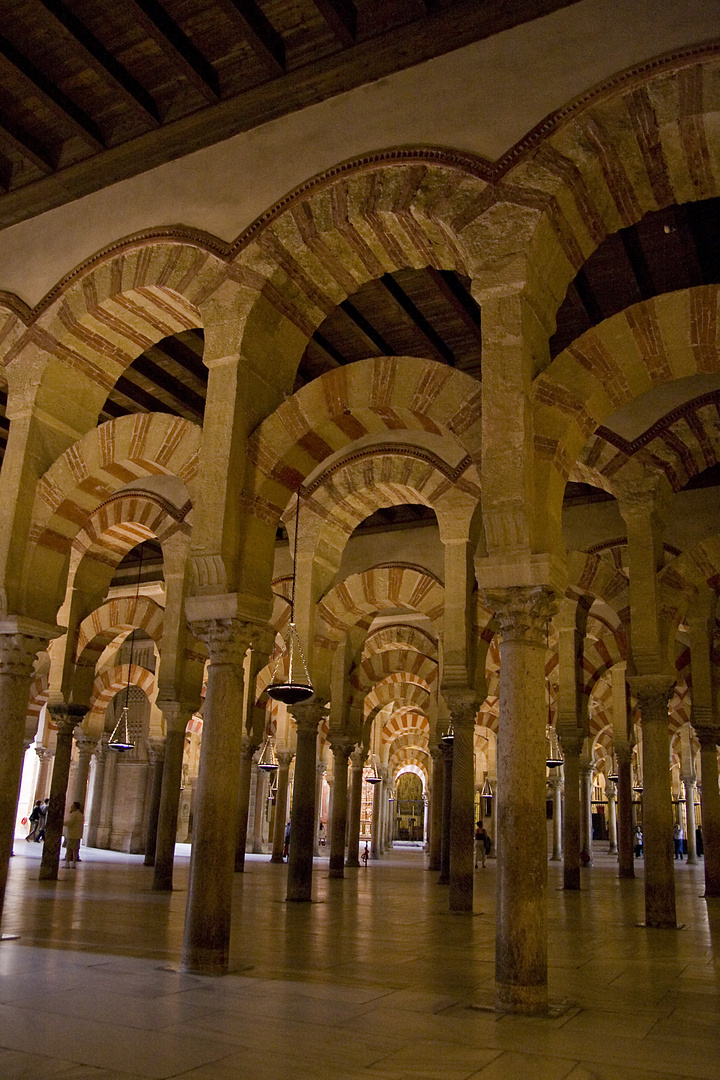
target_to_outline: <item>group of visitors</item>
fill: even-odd
[[[63,824],[63,845],[65,849],[65,855],[64,866],[74,868],[80,860],[79,849],[84,827],[83,807],[79,802],[75,800]],[[45,840],[47,820],[50,801],[47,797],[44,801],[37,800],[28,818],[31,828],[26,837],[27,842],[33,841],[39,843]]]

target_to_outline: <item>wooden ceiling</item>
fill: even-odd
[[[569,5],[572,0],[381,0],[5,0],[0,6],[0,226],[5,226],[283,115]]]

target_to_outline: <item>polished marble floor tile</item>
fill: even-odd
[[[618,881],[616,862],[600,850],[578,894],[561,891],[561,866],[549,864],[548,927],[550,997],[558,1012],[548,1019],[498,1015],[492,1010],[495,864],[475,876],[475,917],[449,915],[446,891],[426,869],[422,853],[392,852],[365,871],[348,871],[344,881],[328,880],[326,860],[317,860],[312,905],[285,904],[286,868],[249,855],[246,873],[234,879],[231,975],[219,980],[184,974],[179,969],[188,869],[187,849],[178,848],[174,893],[152,893],[152,872],[139,857],[83,849],[81,866],[51,883],[37,881],[39,851],[19,846],[11,863],[3,931],[21,937],[0,943],[0,1080],[384,1080],[720,1080],[720,976],[716,951],[720,938],[720,901],[702,899],[702,867],[677,866],[676,878],[679,930],[655,931],[643,927],[642,865],[635,881]]]

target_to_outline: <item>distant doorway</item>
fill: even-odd
[[[424,834],[425,822],[425,807],[423,799],[422,779],[414,773],[404,773],[399,777],[396,788],[395,811],[395,826],[393,840],[423,842],[425,838]]]

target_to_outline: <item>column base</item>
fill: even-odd
[[[344,878],[344,870],[343,866],[338,868],[330,868],[328,874],[329,878],[340,879]]]
[[[222,976],[227,974],[229,968],[228,957],[224,950],[218,950],[203,948],[188,948],[183,954],[181,965],[181,972],[186,973],[215,976]]]
[[[497,1011],[527,1015],[542,1015],[548,1013],[548,994],[547,985],[537,986],[525,986],[496,983],[495,996],[495,1007]]]
[[[345,863],[345,868],[359,868],[360,864],[359,859],[348,858]]]
[[[272,855],[270,861],[271,863],[278,864],[284,864],[284,859],[282,855]]]
[[[580,890],[580,872],[579,868],[574,868],[570,869],[566,869],[564,874],[563,887],[566,890]]]

